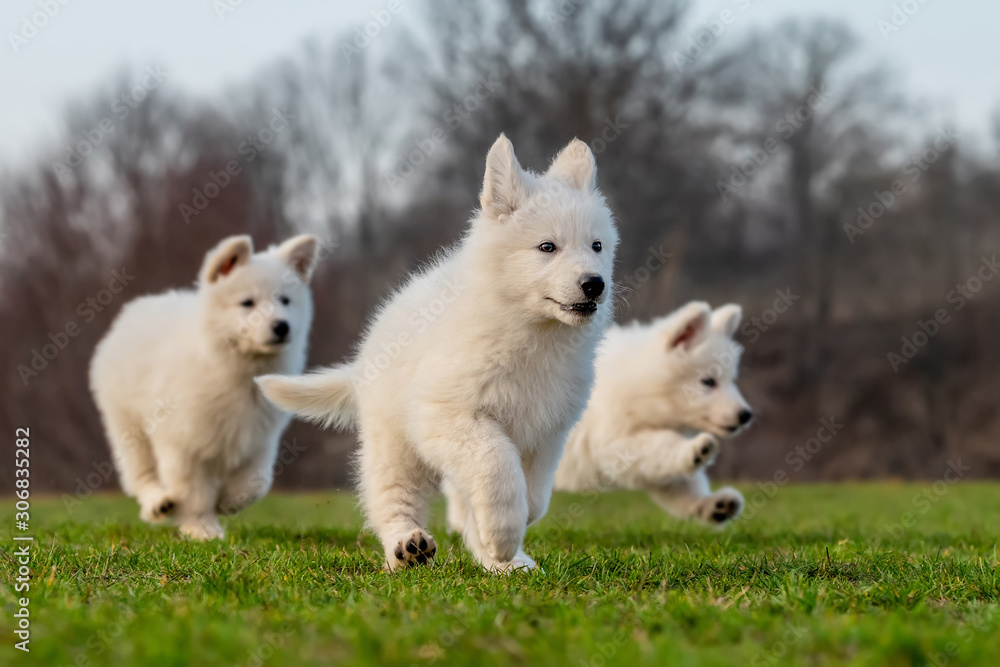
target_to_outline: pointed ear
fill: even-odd
[[[694,347],[704,339],[707,333],[712,310],[706,302],[690,302],[668,317],[665,323],[664,333],[667,351],[672,351],[676,349],[690,349]]]
[[[728,337],[732,338],[739,326],[742,320],[742,308],[737,304],[727,304],[714,310],[711,315],[710,325],[712,329],[719,332]]]
[[[482,211],[495,218],[511,214],[523,204],[527,196],[525,175],[514,153],[512,144],[502,133],[491,148],[487,156],[483,187],[480,197]]]
[[[596,162],[591,150],[587,144],[580,140],[574,138],[554,159],[546,174],[555,178],[572,187],[588,192],[593,191],[596,187]]]
[[[253,252],[253,246],[251,237],[244,235],[227,237],[206,254],[201,270],[199,279],[201,284],[211,284],[230,274],[237,267],[247,263]]]
[[[278,247],[278,254],[297,274],[304,283],[308,283],[317,264],[317,239],[311,235],[300,235],[287,240]]]

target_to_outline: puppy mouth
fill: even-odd
[[[593,300],[578,302],[571,304],[564,304],[554,299],[547,297],[548,300],[558,305],[562,311],[569,312],[582,317],[589,317],[596,313],[598,306],[597,302]]]
[[[732,425],[716,426],[719,430],[729,435],[734,435],[744,430],[746,427],[745,425],[737,424]]]

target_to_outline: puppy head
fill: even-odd
[[[316,262],[317,243],[313,236],[301,235],[254,255],[250,236],[235,236],[225,239],[207,253],[199,277],[199,289],[203,318],[211,336],[244,354],[258,356],[275,356],[287,348],[305,345],[312,317],[312,304],[309,284]]]
[[[599,312],[610,308],[611,280],[618,235],[611,212],[596,186],[596,164],[590,148],[583,141],[573,140],[554,159],[549,169],[541,176],[522,169],[507,138],[502,134],[488,153],[481,202],[482,212],[476,232],[488,249],[485,256],[498,290],[536,318],[556,320],[576,326],[591,322]]]
[[[728,304],[713,311],[705,302],[692,302],[658,322],[657,344],[661,351],[661,371],[665,381],[661,386],[672,407],[677,428],[706,431],[721,437],[731,437],[750,424],[753,414],[737,386],[738,366],[743,349],[733,338],[742,318],[742,309],[737,304]]]

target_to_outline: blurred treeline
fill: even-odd
[[[974,277],[1000,246],[1000,165],[995,137],[970,138],[928,120],[919,101],[907,98],[890,70],[865,55],[864,44],[843,25],[823,20],[780,23],[745,38],[692,25],[683,4],[661,0],[472,3],[449,0],[408,7],[366,40],[353,31],[318,41],[210,99],[190,99],[172,90],[169,78],[132,101],[125,116],[109,102],[138,83],[127,74],[68,111],[65,142],[76,154],[81,140],[96,140],[80,164],[62,169],[71,158],[64,147],[0,181],[2,191],[0,421],[10,437],[18,426],[32,427],[34,490],[71,491],[109,457],[85,373],[93,349],[122,304],[136,296],[192,283],[205,250],[226,234],[251,233],[259,247],[301,230],[315,232],[334,247],[314,280],[317,315],[311,340],[311,366],[343,360],[377,301],[439,246],[457,240],[477,199],[486,149],[502,130],[511,138],[523,165],[538,169],[574,135],[592,144],[598,159],[600,184],[620,222],[623,242],[616,276],[625,286],[622,320],[657,316],[691,299],[742,303],[745,312],[743,386],[760,417],[751,431],[725,447],[717,476],[767,480],[780,469],[801,480],[882,477],[939,477],[959,456],[974,477],[1000,475],[1000,347],[990,342],[1000,326],[1000,280],[985,283],[970,299],[948,294]],[[296,444],[276,482],[286,488],[346,484],[353,437],[295,424],[285,436]],[[889,361],[940,308],[948,317],[904,365]],[[844,425],[828,443],[813,440],[826,419]],[[108,291],[114,269],[131,277],[118,295]],[[64,347],[43,363],[48,344]],[[221,177],[234,160],[239,174]]]

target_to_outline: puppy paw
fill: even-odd
[[[164,493],[159,493],[146,498],[141,502],[140,517],[142,520],[153,524],[162,523],[173,514],[176,508],[176,503]]]
[[[391,548],[391,553],[387,554],[387,569],[392,571],[401,567],[412,567],[426,564],[434,558],[437,548],[436,543],[432,536],[420,529],[416,529],[402,536]]]
[[[688,449],[689,463],[689,472],[693,473],[710,465],[714,462],[719,450],[719,440],[714,436],[707,433],[702,433],[691,439],[687,445]]]
[[[509,562],[498,564],[489,569],[497,573],[509,573],[518,570],[532,571],[536,570],[542,572],[536,561],[526,554],[520,549],[515,556]]]
[[[742,511],[744,504],[743,496],[735,489],[727,488],[716,492],[705,498],[701,503],[699,516],[706,524],[720,526],[726,524],[739,516]]]
[[[183,521],[180,526],[180,531],[182,535],[190,539],[200,541],[204,541],[214,539],[221,539],[224,535],[224,531],[216,517],[207,517],[200,519]]]

